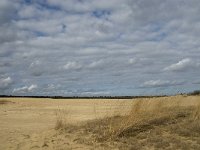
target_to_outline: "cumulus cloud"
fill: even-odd
[[[19,88],[15,88],[13,91],[13,93],[20,94],[27,94],[34,91],[34,90],[38,88],[38,86],[34,84],[33,84],[29,86],[24,86]]]
[[[190,59],[188,58],[184,58],[186,59],[183,59],[177,63],[171,65],[165,68],[164,67],[164,71],[185,71],[189,69],[193,69],[197,67],[199,65]]]
[[[179,85],[183,84],[183,82],[172,81],[164,80],[150,80],[145,82],[140,86],[143,87],[166,87],[170,86]]]

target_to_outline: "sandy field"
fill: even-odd
[[[53,134],[56,121],[57,117],[61,115],[68,121],[75,124],[86,120],[89,120],[107,116],[111,116],[114,114],[123,114],[127,113],[130,109],[132,101],[128,100],[105,100],[100,99],[96,100],[92,99],[75,99],[71,100],[67,99],[49,99],[27,98],[0,98],[0,101],[5,100],[9,103],[1,104],[0,105],[0,150],[11,149],[36,149],[43,145],[43,138],[43,134]],[[44,137],[45,138],[49,137]]]
[[[103,131],[105,126],[105,132],[110,131],[115,124],[119,124],[123,121],[125,123],[127,119],[123,120],[118,116],[127,116],[133,109],[135,101],[142,101],[143,103],[137,103],[135,110],[139,112],[138,107],[139,105],[145,106],[145,111],[154,107],[160,112],[163,110],[157,109],[163,103],[157,103],[157,101],[165,101],[165,106],[168,105],[170,107],[175,104],[185,108],[186,106],[188,108],[188,112],[190,112],[189,107],[198,105],[200,100],[200,96],[175,96],[169,97],[156,98],[121,100],[114,99],[110,100],[100,99],[97,100],[93,99],[50,99],[28,98],[0,98],[0,150],[12,150],[45,149],[67,150],[70,149],[155,149],[163,149],[162,145],[160,148],[157,141],[149,141],[148,133],[155,137],[153,138],[159,140],[161,136],[167,137],[168,142],[173,144],[168,144],[168,149],[173,149],[173,145],[174,137],[181,141],[176,141],[182,146],[180,142],[184,143],[186,148],[190,147],[192,143],[198,150],[200,142],[199,135],[195,141],[189,139],[189,145],[185,137],[178,133],[175,135],[172,131],[177,126],[170,122],[177,121],[181,122],[183,117],[187,117],[185,109],[180,116],[180,112],[174,120],[174,118],[170,120],[167,118],[158,121],[159,125],[154,121],[151,125],[148,121],[148,128],[146,129],[147,125],[139,124],[141,129],[138,133],[138,125],[136,122],[137,130],[134,127],[134,133],[137,133],[134,137],[137,141],[128,135],[129,131],[127,126],[130,126],[130,121],[123,124],[124,126],[123,131],[120,127],[120,132],[111,132],[119,136],[123,135],[123,138],[113,140],[107,139],[103,141],[94,139],[96,133],[100,134],[104,133],[106,135]],[[85,127],[74,127],[85,123],[83,122],[91,122]],[[65,127],[63,129],[63,122],[59,123],[59,119],[65,122]],[[110,122],[110,127],[107,129],[107,122]],[[106,118],[116,116],[111,120]],[[126,142],[124,140],[126,135],[128,136]],[[165,141],[161,141],[161,145],[165,144]],[[128,140],[130,142],[126,148],[127,142]],[[178,149],[182,149],[184,147],[177,147]],[[143,118],[139,117],[135,116],[134,118]],[[97,120],[97,122],[92,122],[93,120]],[[57,124],[58,129],[55,129]],[[154,142],[157,144],[150,144]],[[95,130],[98,125],[97,131]],[[167,124],[165,120],[168,120]],[[154,131],[151,134],[150,131]],[[133,129],[131,129],[132,134]],[[194,144],[199,142],[199,144]]]

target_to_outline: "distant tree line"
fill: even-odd
[[[6,95],[0,95],[0,97],[16,97],[17,99],[17,97],[21,98],[19,97],[24,98],[44,98],[59,99],[126,99],[141,98],[147,98],[162,97],[166,97],[170,95],[162,95],[152,96],[154,95],[146,96],[22,96]],[[183,94],[185,93],[181,93],[181,95],[200,95],[200,90],[196,90],[194,91],[189,93]]]
[[[21,98],[44,98],[59,99],[126,99],[141,98],[145,98],[160,97],[166,97],[167,95],[151,96],[22,96],[6,95],[0,95],[0,97],[6,97]]]
[[[188,95],[200,95],[200,90],[196,90],[194,91],[189,93]]]

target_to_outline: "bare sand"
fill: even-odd
[[[4,104],[0,104],[0,150],[13,149],[52,149],[65,149],[65,145],[69,148],[75,149],[77,146],[76,144],[69,147],[69,141],[73,141],[73,137],[69,137],[68,144],[60,145],[62,147],[57,146],[53,147],[46,147],[44,143],[46,138],[50,138],[54,134],[54,129],[57,117],[61,115],[66,118],[67,121],[73,124],[77,124],[83,121],[104,117],[108,116],[126,114],[130,110],[132,101],[128,100],[119,100],[91,99],[49,99],[27,98],[0,98],[0,101],[4,100],[9,102]],[[58,143],[54,145],[59,145]]]
[[[40,149],[47,149],[49,150],[54,149],[58,150],[79,149],[105,149],[103,147],[108,147],[108,149],[122,149],[114,146],[118,143],[113,142],[110,146],[91,144],[87,144],[86,145],[87,141],[81,141],[81,137],[87,140],[91,140],[92,135],[88,134],[86,136],[82,130],[72,133],[68,132],[63,134],[59,131],[55,130],[55,125],[58,117],[62,117],[68,123],[76,125],[80,124],[85,121],[112,116],[125,115],[129,113],[135,100],[134,99],[126,100],[121,100],[115,99],[109,100],[101,99],[95,100],[97,99],[50,99],[28,98],[0,98],[0,150],[17,150]],[[173,97],[168,97],[140,99],[138,100],[147,100],[146,104],[153,101],[159,100],[163,100],[170,101],[166,104],[173,105],[174,102],[178,102],[182,101],[180,105],[184,106],[197,105],[200,100],[200,96],[171,96]],[[150,150],[150,147],[146,148]]]

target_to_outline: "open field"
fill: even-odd
[[[57,99],[11,98],[0,98],[0,149],[4,150],[8,149],[15,150],[20,149],[24,150],[31,149],[56,149],[60,150],[71,149],[200,149],[200,96],[171,96],[173,97],[144,98],[128,100],[82,99],[65,100]]]

